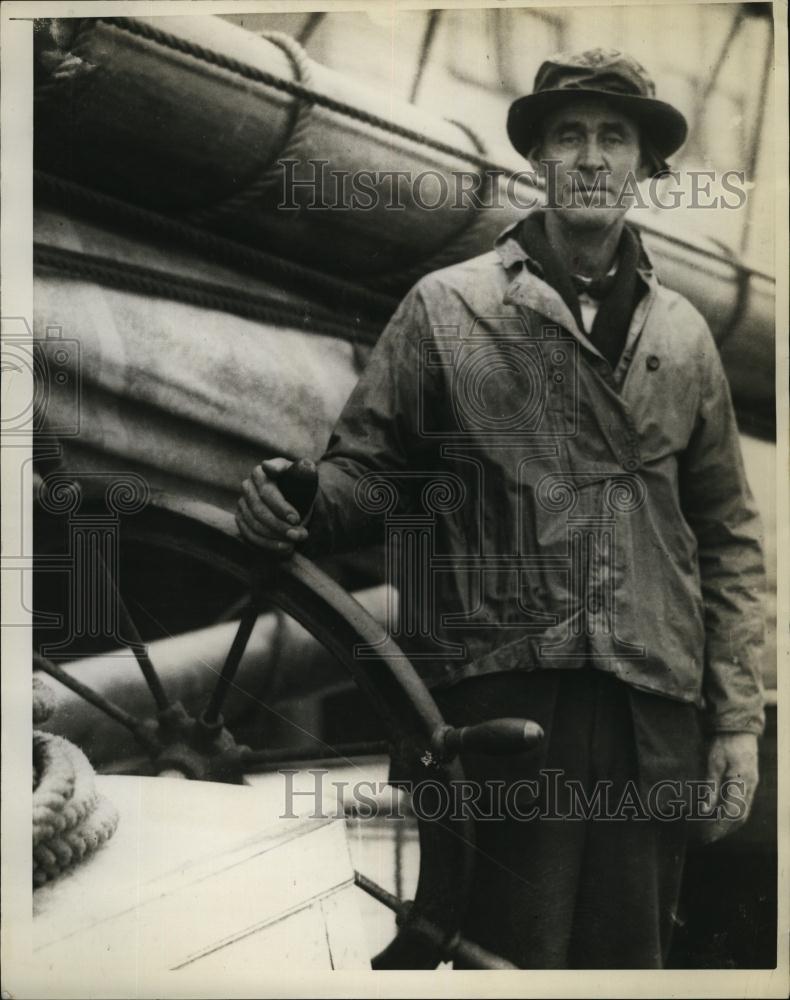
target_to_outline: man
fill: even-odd
[[[499,716],[531,716],[546,734],[537,750],[502,759],[466,756],[465,771],[493,796],[497,780],[520,793],[508,798],[508,816],[478,823],[476,876],[464,933],[524,968],[659,967],[665,962],[679,893],[689,814],[699,813],[697,778],[715,781],[703,837],[715,839],[745,820],[757,781],[757,739],[764,725],[760,675],[762,560],[757,516],[745,479],[729,389],[706,322],[684,298],[660,285],[636,231],[624,223],[633,184],[660,174],[687,134],[679,111],[659,101],[643,66],[620,52],[597,50],[547,60],[537,74],[534,92],[511,105],[507,128],[515,149],[542,169],[548,205],[502,233],[493,252],[424,277],[406,297],[382,335],[318,465],[318,490],[308,523],[313,550],[351,547],[382,535],[382,506],[404,517],[433,518],[431,587],[419,600],[433,601],[429,641],[414,649],[416,663],[451,723],[464,724]],[[308,531],[275,484],[289,462],[273,459],[253,471],[239,504],[237,526],[247,541],[284,555],[308,540]],[[445,503],[432,504],[423,488],[432,479],[445,490]],[[732,807],[732,781],[740,782],[738,808]]]

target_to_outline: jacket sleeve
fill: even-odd
[[[693,434],[681,461],[681,500],[686,517],[698,540],[698,559],[704,605],[706,642],[703,687],[705,728],[709,732],[741,732],[762,733],[764,726],[764,701],[761,672],[764,637],[763,601],[765,582],[760,519],[745,476],[738,431],[727,379],[713,339],[706,327],[701,401]]]
[[[432,395],[425,387],[437,376],[422,364],[422,344],[430,335],[430,323],[421,281],[408,293],[385,328],[339,418],[318,467],[319,487],[309,520],[310,541],[304,549],[311,554],[338,552],[382,541],[385,513],[408,511],[413,503],[410,485],[421,468],[430,469],[431,441],[420,433],[421,404]],[[374,482],[362,478],[371,473],[382,473]]]

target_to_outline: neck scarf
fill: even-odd
[[[588,337],[614,369],[624,346],[634,310],[644,290],[637,271],[641,248],[637,234],[626,224],[623,229],[618,248],[619,261],[616,274],[580,288],[601,301]],[[545,213],[536,211],[529,214],[518,229],[518,238],[525,251],[540,267],[543,279],[559,294],[572,313],[580,329],[584,329],[578,297],[577,285],[549,242],[545,229]]]

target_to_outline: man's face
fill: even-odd
[[[648,173],[642,162],[638,127],[630,117],[603,100],[592,98],[572,100],[547,116],[543,124],[543,139],[536,153],[547,180],[550,205],[554,205],[564,221],[570,228],[592,228],[607,227],[628,210],[633,199],[621,196],[622,191],[634,190],[635,183],[644,179]]]

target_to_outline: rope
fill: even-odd
[[[505,179],[513,178],[520,183],[534,184],[534,178],[524,178],[522,169],[503,166],[477,153],[473,153],[435,139],[328,96],[295,81],[286,80],[235,59],[179,37],[133,18],[119,17],[110,19],[106,18],[85,19],[78,33],[79,41],[72,46],[72,52],[76,53],[81,44],[97,23],[102,22],[121,31],[125,31],[233,73],[244,78],[284,92],[309,104],[320,106],[373,127],[474,165],[487,172],[499,174]],[[718,255],[705,248],[673,235],[671,241],[676,245],[691,249],[712,259],[718,259]],[[738,263],[736,268],[758,274],[764,274]],[[285,264],[280,258],[271,258],[280,262],[277,267]],[[224,241],[230,246],[233,241]],[[771,280],[773,276],[763,275]]]
[[[34,77],[34,101],[40,104],[46,102],[55,92],[62,92],[64,86],[68,88],[72,97],[76,96],[77,87],[89,81],[91,75],[96,68],[93,64],[87,62],[65,47],[68,43],[67,39],[54,37],[50,28],[50,36],[55,45],[54,49],[39,51],[37,58],[38,65],[46,74],[46,81],[42,80],[38,72]]]
[[[377,326],[363,325],[358,317],[344,323],[327,310],[319,309],[307,303],[301,305],[280,300],[274,302],[262,296],[126,262],[108,261],[100,257],[45,244],[34,244],[34,265],[38,271],[49,271],[69,277],[147,296],[156,296],[203,308],[226,312],[265,323],[299,329],[309,333],[324,334],[348,341],[376,342],[380,330]]]
[[[460,233],[453,237],[430,257],[420,259],[408,266],[375,276],[370,279],[372,287],[385,293],[411,285],[427,274],[491,249],[490,239],[481,245],[481,237],[480,230],[486,228],[487,220],[483,212],[477,210],[471,217],[469,223]]]
[[[351,311],[361,311],[387,319],[397,306],[397,298],[373,291],[282,258],[245,245],[150,210],[139,207],[52,175],[36,171],[34,177],[37,198],[43,193],[70,210],[76,208],[94,217],[111,221],[113,225],[124,223],[136,230],[155,235],[169,237],[180,244],[197,250],[220,263],[228,263],[257,275],[264,274],[278,277],[303,289],[306,293],[319,295],[335,307],[340,302]]]
[[[82,752],[73,744],[61,737],[40,731],[34,731],[33,752],[39,779],[34,792],[33,811],[33,843],[34,847],[53,838],[58,834],[78,826],[94,809],[97,801],[93,770]]]
[[[485,171],[500,173],[506,177],[514,177],[523,183],[522,171],[515,168],[506,168],[480,155],[440,141],[317,91],[299,82],[287,80],[223,54],[177,36],[134,18],[96,18],[108,25],[233,73],[243,78],[281,91],[310,104],[318,106],[425,147],[472,164]]]
[[[279,163],[291,149],[298,148],[307,136],[312,104],[298,100],[293,107],[287,135],[282,148],[270,162],[257,180],[229,198],[214,206],[189,213],[187,218],[198,224],[214,221],[219,217],[231,214],[253,202],[260,203],[271,188],[282,180]],[[281,49],[289,59],[299,84],[309,87],[312,82],[312,73],[310,61],[301,45],[287,34],[280,32],[268,32],[261,36]]]
[[[51,881],[89,857],[111,838],[118,826],[118,813],[108,799],[101,797],[94,812],[86,822],[76,829],[65,832],[50,844],[43,844],[34,849],[34,861],[33,882],[36,887]]]
[[[57,877],[94,852],[111,837],[117,827],[118,815],[113,805],[96,791],[93,768],[81,750],[64,738],[34,729],[33,738],[33,769],[34,779],[32,811],[33,884],[39,886]],[[54,695],[39,678],[34,677],[33,709],[35,722],[44,722],[54,709]]]
[[[475,149],[473,153],[435,139],[328,96],[309,86],[311,79],[310,62],[299,43],[283,33],[271,33],[265,37],[285,51],[293,66],[298,80],[287,80],[133,18],[120,17],[109,19],[96,19],[110,26],[172,49],[250,80],[284,92],[295,98],[297,102],[285,148],[298,146],[307,133],[311,109],[317,105],[391,134],[475,165],[482,171],[481,192],[493,181],[490,174],[494,173],[524,181],[519,170],[503,167],[485,157],[483,145],[468,127],[458,122],[452,123],[470,137]],[[408,266],[370,280],[373,287],[386,290],[412,283],[428,271],[435,270],[453,262],[476,248],[482,213],[475,210],[459,234],[426,261],[409,262]],[[197,210],[187,215],[188,220],[199,224],[209,223],[243,208],[266,193],[271,186],[282,179],[277,164],[286,155],[282,150],[259,179],[236,194],[214,206]]]
[[[39,677],[34,674],[33,679],[33,723],[39,725],[43,723],[50,717],[54,710],[55,704],[55,697],[52,691]]]
[[[269,39],[286,51],[295,67],[299,81],[287,80],[133,18],[100,19],[107,24],[256,82],[288,94],[299,101],[293,124],[286,142],[286,147],[296,147],[307,131],[310,110],[317,105],[393,135],[475,165],[482,171],[481,194],[489,184],[497,183],[491,175],[496,174],[526,183],[521,170],[504,167],[485,157],[483,144],[468,127],[456,121],[451,122],[471,139],[475,152],[464,150],[335,99],[309,86],[310,64],[301,46],[288,36],[273,32]],[[375,276],[368,281],[375,290],[401,289],[417,280],[428,271],[436,270],[476,251],[484,213],[478,210],[471,213],[464,228],[431,257],[421,261],[413,261],[384,275]],[[281,176],[275,168],[285,154],[281,152],[259,180],[217,206],[192,212],[188,217],[193,222],[208,222],[242,208],[266,192]]]
[[[479,230],[487,225],[485,213],[480,206],[466,213],[466,224],[437,251],[427,258],[421,258],[405,267],[375,276],[370,280],[373,287],[385,291],[413,284],[427,273],[437,270],[473,255],[480,250],[480,235]],[[484,143],[470,127],[459,121],[450,121],[465,133],[480,154],[486,150]],[[494,181],[489,174],[481,171],[478,195],[481,205],[485,204],[486,195]]]

